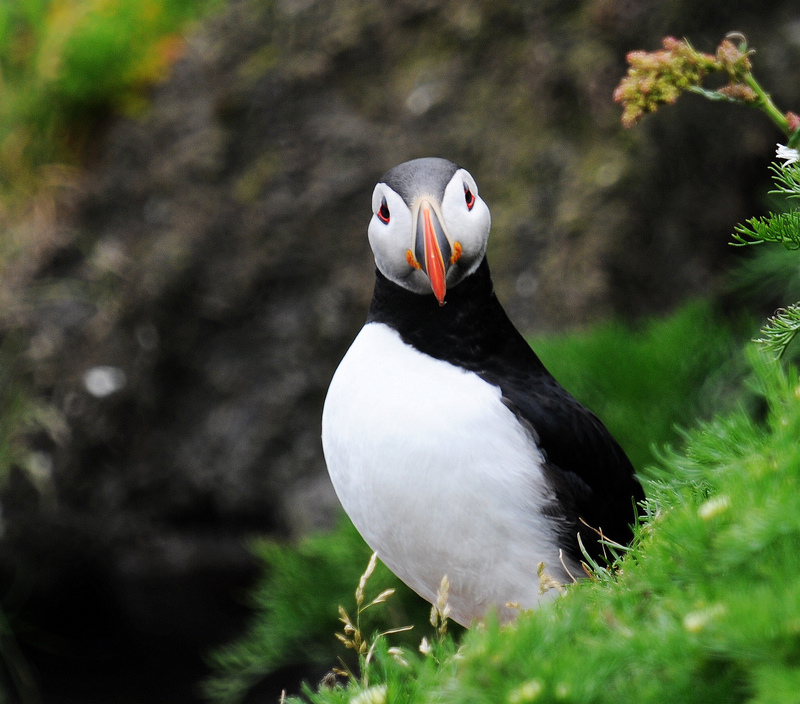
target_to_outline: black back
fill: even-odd
[[[475,273],[447,292],[445,304],[441,307],[433,295],[418,295],[391,282],[379,270],[367,322],[383,322],[398,331],[404,341],[424,353],[474,372],[486,381],[500,388],[505,403],[529,429],[546,458],[545,474],[556,492],[556,504],[546,510],[559,526],[560,547],[576,559],[582,559],[576,536],[579,531],[586,550],[595,557],[603,553],[594,528],[602,531],[603,535],[621,544],[629,542],[635,514],[634,504],[644,499],[643,490],[625,453],[598,418],[579,403],[558,384],[510,321],[495,295],[487,262],[485,258]]]

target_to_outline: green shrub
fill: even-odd
[[[241,702],[250,688],[280,668],[298,664],[329,669],[340,664],[337,657],[345,657],[345,649],[334,635],[342,628],[338,611],[340,604],[350,611],[354,591],[372,553],[348,519],[343,519],[337,529],[329,533],[305,538],[296,545],[285,545],[267,540],[257,540],[252,545],[253,554],[264,564],[264,575],[250,598],[254,614],[246,634],[236,642],[217,650],[208,657],[215,674],[202,685],[207,698],[219,704]],[[370,599],[389,587],[397,590],[388,603],[366,613],[361,628],[366,632],[426,622],[430,607],[404,585],[380,562],[369,581]],[[405,636],[398,636],[403,643],[409,637]],[[356,667],[351,659],[348,666]]]
[[[76,150],[101,118],[110,111],[137,111],[144,105],[146,89],[165,74],[170,64],[181,51],[180,31],[187,23],[218,4],[219,0],[16,0],[0,3],[0,73],[3,95],[0,105],[0,192],[11,190],[24,197],[38,185],[37,168],[54,161],[74,161]]]
[[[709,303],[697,301],[686,305],[667,318],[647,322],[636,329],[619,322],[604,323],[588,331],[532,339],[532,346],[552,374],[580,401],[598,415],[627,452],[635,467],[640,470],[654,460],[653,448],[677,441],[676,425],[689,425],[697,415],[706,416],[730,403],[731,384],[743,371],[743,361],[737,351],[740,344],[732,326],[715,316]]]

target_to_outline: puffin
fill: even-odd
[[[449,617],[467,628],[492,612],[504,623],[561,591],[551,586],[571,583],[584,575],[585,554],[600,561],[606,541],[629,544],[643,491],[627,455],[598,418],[570,395],[552,376],[506,314],[496,296],[485,253],[492,219],[470,172],[443,158],[420,158],[391,168],[374,187],[368,237],[376,266],[374,290],[366,321],[332,377],[322,411],[322,444],[329,475],[340,503],[364,539],[396,576],[430,603],[437,603],[443,578],[448,582]]]

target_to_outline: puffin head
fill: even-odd
[[[440,305],[444,303],[447,288],[455,286],[477,269],[485,254],[490,229],[491,219],[488,207],[480,197],[474,179],[466,170],[447,160],[439,158],[422,158],[403,163],[389,170],[375,187],[372,199],[373,215],[367,232],[377,267],[388,279],[406,289],[419,294],[434,294]]]

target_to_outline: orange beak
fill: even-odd
[[[446,292],[446,275],[450,266],[451,248],[443,227],[431,203],[427,199],[423,198],[420,203],[417,219],[415,242],[415,256],[421,267],[428,277],[434,294],[440,305],[444,305],[444,300]]]

